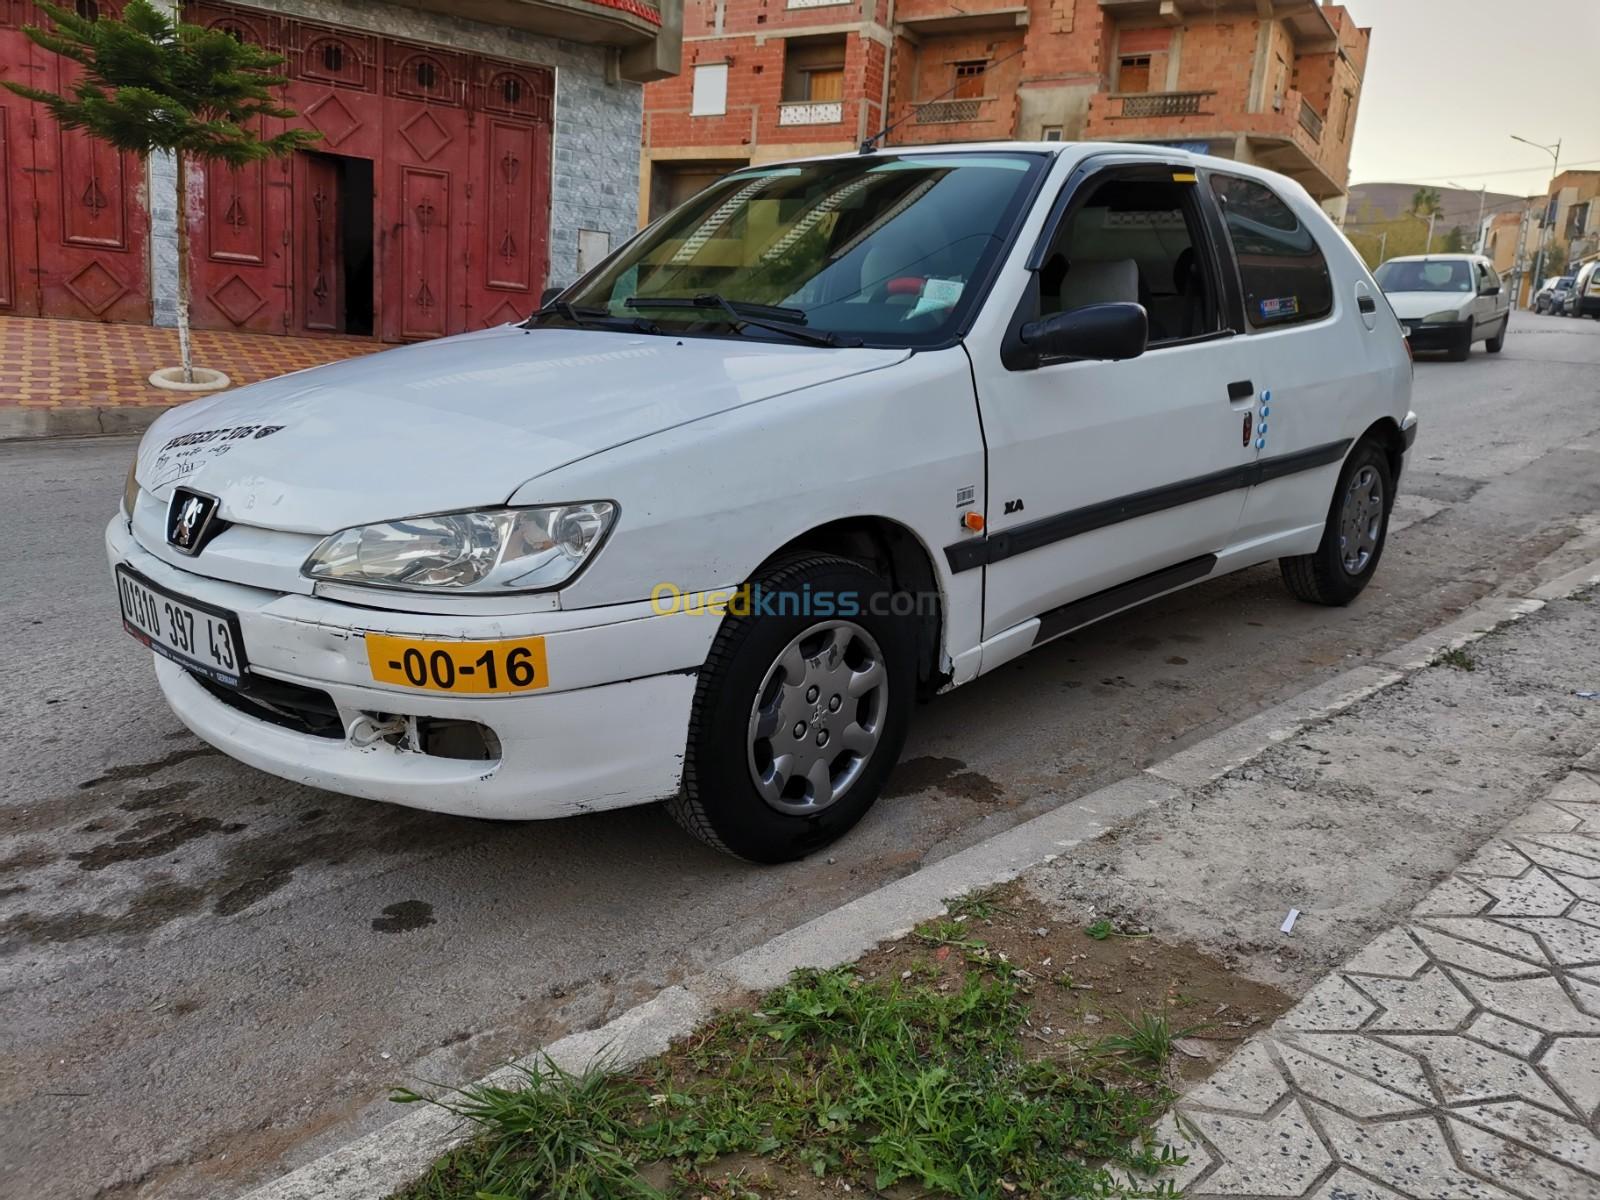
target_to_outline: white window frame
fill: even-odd
[[[726,61],[713,63],[695,64],[693,70],[692,95],[690,116],[726,115],[727,110],[727,92],[729,65]]]

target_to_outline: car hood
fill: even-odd
[[[1471,303],[1474,297],[1470,293],[1450,292],[1397,292],[1385,294],[1396,314],[1402,320],[1424,318],[1438,312],[1449,310],[1459,312]]]
[[[346,527],[405,516],[502,504],[531,479],[609,448],[763,399],[885,367],[909,357],[905,350],[813,347],[739,338],[655,336],[607,331],[506,326],[315,367],[193,403],[165,415],[148,432],[139,451],[138,481],[160,500],[180,484],[220,498],[219,514],[229,521],[291,532],[324,534]],[[602,497],[551,496],[552,501]]]

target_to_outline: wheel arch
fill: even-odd
[[[1352,445],[1352,450],[1364,442],[1372,441],[1385,451],[1391,470],[1391,481],[1397,484],[1401,476],[1406,450],[1405,438],[1398,421],[1391,417],[1386,416],[1373,423]]]
[[[906,524],[885,516],[863,515],[833,520],[796,535],[769,555],[761,567],[798,553],[823,552],[858,561],[887,578],[896,590],[933,598],[928,610],[919,609],[917,648],[919,685],[930,694],[946,680],[942,660],[943,635],[947,624],[947,595],[942,585],[932,553],[922,539]]]

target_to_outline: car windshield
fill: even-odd
[[[1575,277],[1561,277],[1555,281],[1554,286],[1557,288],[1563,288],[1570,289],[1573,285],[1575,281]]]
[[[664,218],[562,297],[577,320],[587,312],[644,320],[664,330],[730,335],[742,316],[752,319],[744,334],[782,340],[784,325],[847,343],[905,346],[937,344],[955,335],[979,294],[1048,156],[1028,153],[960,153],[870,155],[739,171],[722,180]]]
[[[1464,260],[1396,261],[1385,262],[1375,273],[1375,277],[1384,291],[1390,293],[1423,292],[1469,293],[1473,291],[1471,266]]]

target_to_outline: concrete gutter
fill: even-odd
[[[1575,569],[1556,574],[1577,552],[1600,555],[1600,532],[1590,530],[1535,568],[1535,576],[1553,575],[1522,596],[1488,595],[1456,619],[1416,640],[1182,750],[1138,774],[1073,801],[880,888],[728,960],[704,974],[667,989],[600,1028],[566,1037],[481,1079],[480,1084],[510,1086],[548,1060],[572,1072],[597,1064],[625,1067],[663,1051],[675,1039],[689,1035],[719,1009],[749,993],[776,987],[796,969],[838,966],[944,912],[946,898],[1017,878],[1026,870],[1096,838],[1192,788],[1208,784],[1310,726],[1321,723],[1428,666],[1440,653],[1472,642],[1600,580],[1600,556]],[[384,1196],[417,1179],[438,1156],[471,1133],[448,1112],[421,1105],[393,1122],[248,1194],[243,1200],[364,1200]]]
[[[28,440],[44,438],[131,434],[142,432],[173,405],[105,405],[100,406],[42,407],[0,406],[0,441]]]

